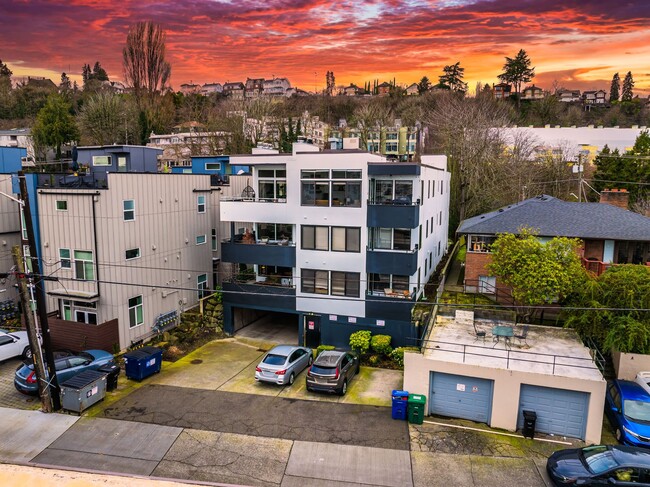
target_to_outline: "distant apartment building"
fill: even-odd
[[[202,88],[201,85],[192,83],[185,83],[180,85],[180,92],[185,95],[196,94],[200,93]]]
[[[228,82],[223,85],[223,94],[229,96],[235,100],[244,100],[245,85],[241,82]]]
[[[157,148],[162,150],[162,154],[158,158],[159,170],[166,170],[178,166],[187,167],[191,166],[192,155],[218,155],[223,154],[229,134],[227,132],[215,131],[208,131],[201,127],[197,129],[191,128],[186,128],[187,131],[159,135],[153,134],[149,137],[149,141],[147,147]]]
[[[264,84],[265,80],[262,78],[248,78],[245,84],[245,89],[244,93],[246,99],[254,99],[258,98],[262,95],[264,88]]]
[[[276,97],[280,96],[285,97],[292,95],[291,84],[287,78],[274,78],[269,80],[264,80],[263,85],[263,94],[266,96],[271,96]]]
[[[512,90],[512,85],[505,83],[500,83],[493,86],[492,92],[495,99],[507,99],[511,96]]]
[[[585,105],[604,105],[606,102],[607,91],[606,93],[604,90],[594,90],[590,91],[584,91],[582,94],[582,98]]]
[[[27,128],[15,128],[17,129],[0,130],[0,147],[18,147],[26,149],[26,157],[30,158],[31,161],[34,161],[36,157],[31,129]]]
[[[221,243],[223,265],[232,265],[233,277],[223,284],[224,325],[226,332],[233,333],[264,315],[279,314],[293,327],[298,341],[314,347],[320,343],[347,347],[350,333],[363,329],[392,336],[394,346],[407,345],[419,337],[419,329],[411,321],[412,309],[446,250],[449,201],[449,174],[444,156],[423,156],[422,163],[389,162],[383,157],[361,151],[321,151],[311,144],[295,143],[291,154],[279,154],[273,150],[256,151],[250,156],[231,156],[231,162],[251,167],[250,182],[240,196],[220,198],[220,221],[231,224],[231,236]]]
[[[200,94],[206,96],[217,93],[222,93],[223,91],[223,87],[221,83],[215,82],[213,83],[207,83],[202,86],[200,90]]]
[[[564,90],[559,90],[555,93],[560,102],[568,102],[566,103],[574,102],[578,102],[582,99],[580,90],[572,90],[562,89]]]
[[[522,94],[522,100],[536,100],[543,99],[545,96],[543,89],[534,85],[524,87]]]

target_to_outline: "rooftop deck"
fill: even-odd
[[[486,332],[485,340],[476,337],[473,325],[453,317],[439,315],[425,342],[424,356],[436,360],[535,373],[593,380],[603,380],[602,375],[592,357],[589,349],[585,347],[574,330],[552,327],[529,325],[526,342],[511,338],[511,346],[507,348],[503,337],[497,343],[492,335],[492,328],[498,325],[513,326],[516,335],[521,332],[523,326],[510,323],[479,319],[475,320],[477,330]]]

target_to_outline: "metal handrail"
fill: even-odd
[[[436,347],[431,350],[462,354],[463,356],[463,363],[465,363],[466,356],[474,356],[506,360],[506,369],[510,370],[510,361],[519,362],[536,363],[546,365],[552,365],[552,374],[555,375],[556,366],[586,369],[594,370],[593,366],[569,364],[570,363],[558,363],[558,359],[564,359],[586,361],[596,365],[595,369],[599,370],[597,363],[593,358],[574,357],[552,354],[536,353],[520,351],[504,350],[507,356],[496,356],[491,354],[467,352],[467,348],[482,349],[486,347],[433,340],[422,340],[423,343],[430,343],[446,345],[452,345],[456,347],[462,347],[462,351],[453,349]],[[550,357],[552,361],[544,361],[514,357],[511,356],[512,353],[540,357]],[[425,349],[430,347],[424,347]]]

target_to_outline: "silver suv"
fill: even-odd
[[[345,395],[350,380],[359,372],[360,366],[359,358],[354,352],[338,351],[323,351],[318,356],[308,370],[306,381],[306,387],[308,391],[318,391],[336,393],[340,395]]]

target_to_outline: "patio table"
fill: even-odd
[[[493,348],[497,346],[501,338],[504,338],[504,343],[506,348],[511,348],[511,339],[514,335],[514,330],[512,326],[499,325],[492,328],[492,335],[495,342]]]

